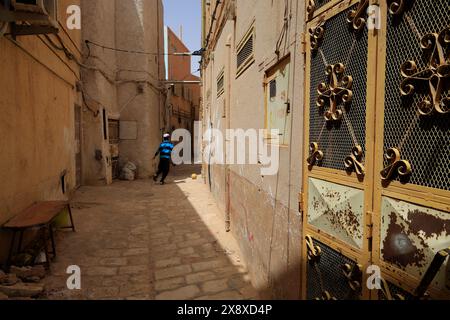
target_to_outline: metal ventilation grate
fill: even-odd
[[[316,240],[313,240],[315,246],[320,246],[322,253],[316,269],[315,264],[307,262],[307,300],[313,300],[322,297],[321,276],[323,284],[323,289],[329,292],[334,297],[339,300],[355,300],[359,299],[359,294],[355,293],[349,286],[348,281],[345,277],[341,267],[347,264],[354,266],[355,262],[320,242]],[[321,272],[319,277],[318,269]]]
[[[366,90],[367,74],[368,32],[366,27],[357,35],[347,22],[347,13],[352,9],[356,9],[356,4],[326,21],[324,27],[326,31],[321,45],[317,51],[312,52],[311,60],[310,81],[310,142],[317,142],[320,150],[325,154],[320,166],[340,170],[345,170],[345,158],[349,156],[355,146],[354,140],[348,126],[344,120],[327,123],[324,118],[324,109],[318,108],[316,104],[318,96],[318,85],[323,82],[328,83],[328,79],[325,73],[326,65],[342,63],[346,66],[345,75],[353,76],[353,99],[351,103],[345,110],[357,141],[365,152],[366,116]]]
[[[251,29],[247,34],[242,43],[238,48],[237,57],[237,64],[238,74],[244,70],[254,59],[254,28],[251,28]]]
[[[450,16],[450,1],[416,0],[405,10],[403,15],[396,17],[388,14],[387,35],[386,77],[384,145],[385,150],[401,145],[401,158],[410,162],[413,170],[409,180],[412,184],[446,190],[450,190],[450,134],[449,129],[450,115],[436,114],[428,116],[418,116],[418,106],[425,98],[430,97],[428,83],[417,83],[415,93],[410,96],[403,97],[400,93],[400,85],[404,79],[400,72],[402,65],[409,60],[414,60],[419,71],[427,68],[430,56],[420,47],[420,38],[428,33],[438,33],[449,26]],[[450,97],[450,84],[442,91],[442,99]],[[446,54],[448,58],[450,46],[446,46]]]
[[[224,71],[222,70],[219,75],[217,79],[217,97],[220,97],[224,92]]]

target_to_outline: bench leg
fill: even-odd
[[[14,248],[16,235],[16,231],[13,231],[13,234],[11,240],[10,248],[7,261],[6,264],[6,270],[4,271],[9,271],[9,269],[11,266],[12,259]]]
[[[22,249],[23,240],[24,232],[22,229],[20,232],[19,240],[18,249],[19,254]]]
[[[52,247],[52,252],[53,258],[56,258],[56,248],[54,236],[53,226],[51,225],[49,225],[48,228],[49,233]]]
[[[45,264],[48,271],[50,270],[50,259],[48,249],[47,239],[45,230],[46,228],[43,231],[44,248],[46,260]]]
[[[68,206],[68,210],[71,223],[71,227],[73,231],[73,232],[77,232],[76,231],[73,219],[72,212],[70,204]]]

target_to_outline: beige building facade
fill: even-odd
[[[86,104],[84,122],[83,161],[83,181],[87,184],[108,184],[118,177],[120,168],[131,160],[138,168],[138,177],[147,178],[155,173],[152,159],[160,141],[165,127],[164,120],[161,115],[163,111],[166,91],[161,81],[164,77],[163,7],[161,1],[127,0],[123,1],[99,0],[84,0],[83,5],[83,28],[84,54],[83,85],[88,93],[84,96]]]
[[[147,178],[154,174],[155,167],[152,159],[166,127],[162,113],[167,92],[162,84],[164,78],[163,31],[163,10],[162,1],[138,1],[85,0],[72,2],[62,0],[44,2],[47,9],[51,7],[52,22],[30,22],[33,27],[1,23],[0,53],[0,65],[3,71],[0,76],[1,92],[0,106],[3,113],[0,124],[2,157],[0,163],[2,178],[0,186],[0,226],[26,208],[39,201],[67,200],[82,185],[105,185],[120,177],[120,168],[131,160],[137,167],[137,178]],[[67,12],[70,5],[78,5],[82,28],[69,29],[67,21],[71,16]],[[0,262],[5,261],[10,242],[10,233],[0,231]],[[1,5],[2,17],[10,17],[5,12],[19,12],[18,8],[10,7],[11,11]]]
[[[168,27],[166,27],[165,37],[167,54],[167,87],[169,88],[168,97],[166,102],[168,117],[170,118],[168,132],[172,132],[177,129],[185,129],[193,134],[194,122],[199,120],[200,90],[200,78],[192,74],[191,67],[191,55],[183,55],[191,52],[177,35]]]
[[[403,1],[357,1],[326,0],[302,1],[237,0],[235,1],[203,1],[205,54],[203,61],[203,129],[244,129],[238,135],[242,138],[249,129],[279,129],[280,166],[276,176],[260,175],[260,165],[203,164],[206,181],[225,214],[224,219],[239,242],[257,288],[269,298],[292,298],[328,300],[371,299],[377,300],[446,299],[450,297],[449,228],[450,209],[449,176],[450,134],[448,116],[449,75],[448,28],[449,14],[447,1],[417,0],[407,4]],[[216,146],[206,156],[213,156],[219,152]],[[227,138],[225,145],[230,145],[233,139]],[[269,145],[274,136],[267,136]]]
[[[68,17],[66,10],[69,5],[77,5],[80,1],[58,0],[50,14],[55,23],[46,25],[46,31],[53,34],[19,35],[14,36],[13,24],[2,24],[0,40],[0,109],[2,113],[0,120],[0,149],[2,153],[0,160],[0,226],[24,209],[38,201],[66,199],[68,193],[78,185],[76,165],[78,151],[77,122],[82,102],[81,93],[76,89],[81,77],[79,64],[82,50],[80,30],[69,30],[66,23]],[[5,260],[9,242],[9,234],[1,232],[0,237],[0,261]],[[26,33],[33,33],[37,30],[29,27],[22,30]],[[63,45],[72,56],[57,48]],[[7,10],[0,2],[0,10]],[[33,27],[35,22],[30,20]]]
[[[294,89],[303,85],[304,58],[301,52],[301,35],[304,22],[304,9],[300,2],[260,0],[203,1],[204,16],[203,37],[206,50],[203,61],[203,103],[202,108],[203,130],[218,129],[224,133],[228,129],[278,129],[280,133],[280,169],[276,175],[266,176],[261,174],[261,165],[235,165],[205,164],[203,169],[207,183],[225,214],[224,218],[233,234],[237,237],[256,286],[270,298],[297,299],[300,293],[301,216],[299,210],[299,194],[301,190],[302,172],[301,159],[303,155],[301,142],[303,133],[303,91]],[[270,82],[276,82],[276,90],[270,90]],[[247,154],[250,147],[247,142]]]

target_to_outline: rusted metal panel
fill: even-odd
[[[309,178],[308,223],[324,232],[337,238],[352,246],[363,249],[364,217],[364,192],[361,190],[317,179]]]
[[[448,213],[385,197],[383,197],[382,202],[381,233],[381,256],[382,260],[400,269],[417,278],[422,278],[437,252],[450,246],[450,214]],[[441,289],[445,289],[446,275],[446,266],[443,266],[434,280],[433,285]]]

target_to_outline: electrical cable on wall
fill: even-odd
[[[130,83],[141,84],[145,83],[156,92],[159,93],[166,94],[167,90],[162,86],[159,80],[147,71],[143,70],[119,69],[112,71],[115,75],[111,75],[96,66],[92,66],[84,64],[77,58],[65,44],[62,38],[58,34],[54,34],[59,42],[57,44],[49,35],[45,34],[44,36],[47,41],[38,36],[44,43],[46,43],[56,50],[63,51],[68,60],[73,61],[81,68],[98,72],[109,82],[112,84],[123,84]],[[101,106],[102,104],[91,97],[89,95],[83,87],[83,82],[81,76],[77,76],[80,84],[78,87],[81,93],[83,102],[87,109],[92,112],[95,117],[99,115],[99,110],[94,110],[87,102],[86,97]],[[121,72],[128,72],[145,73],[154,80],[156,84],[148,79],[117,79],[117,74]],[[92,44],[107,49],[131,53],[150,54],[144,52],[132,51],[110,48],[99,45],[90,41],[86,41],[86,44],[88,51],[87,59],[94,56],[91,55],[91,48],[88,44]],[[0,25],[0,36],[4,34],[9,24],[5,23]],[[94,57],[106,64],[106,63],[98,57]]]
[[[115,48],[99,44],[89,40],[85,40],[85,42],[88,48],[88,52],[90,55],[91,48],[88,46],[91,44],[95,46],[99,47],[103,49],[108,50],[125,53],[134,54],[148,55],[155,56],[167,56],[171,55],[176,56],[180,56],[180,53],[153,53],[142,51],[129,50],[117,48]]]
[[[93,113],[94,117],[96,117],[98,116],[100,112],[100,108],[97,110],[92,109],[87,102],[86,99],[85,95],[88,95],[82,90],[81,89],[82,100],[83,102],[86,107],[89,111]],[[101,104],[97,102],[100,106]],[[89,98],[93,100],[93,99],[89,97]]]
[[[217,10],[221,1],[219,0],[215,2],[217,3],[216,4],[213,13],[212,17],[211,22],[210,28],[206,39],[205,49],[207,49],[209,45],[210,41],[210,38],[213,30],[214,22],[217,18],[216,19]]]
[[[284,21],[282,29],[280,35],[276,44],[276,48],[275,52],[278,56],[280,54],[280,50],[283,40],[287,34],[287,33],[289,29],[289,14],[290,16],[289,9],[289,5],[288,0],[285,0],[285,4]]]
[[[59,35],[56,36],[60,45],[56,44],[48,35],[45,35],[46,38],[50,43],[52,47],[58,50],[63,51],[68,59],[74,61],[82,68],[98,72],[110,83],[115,85],[118,84],[133,83],[140,84],[144,83],[150,86],[154,90],[158,93],[163,93],[165,92],[164,88],[160,87],[159,79],[157,84],[152,83],[149,79],[124,79],[116,80],[118,72],[140,72],[148,74],[149,76],[153,76],[149,72],[142,70],[118,69],[113,71],[114,75],[110,75],[103,70],[95,66],[91,66],[81,63],[71,51],[67,47]],[[80,86],[79,88],[81,92],[83,102],[87,109],[92,112],[95,117],[97,117],[99,113],[99,110],[95,110],[88,105],[87,101],[86,96],[91,100],[99,105],[103,105],[91,97],[87,93],[83,86],[83,81],[80,81]],[[89,42],[85,41],[88,49],[88,54],[87,58],[92,57],[91,53],[91,49],[89,46]],[[107,65],[102,59],[98,58],[97,59],[103,62],[107,67]],[[153,77],[155,80],[157,79]]]

